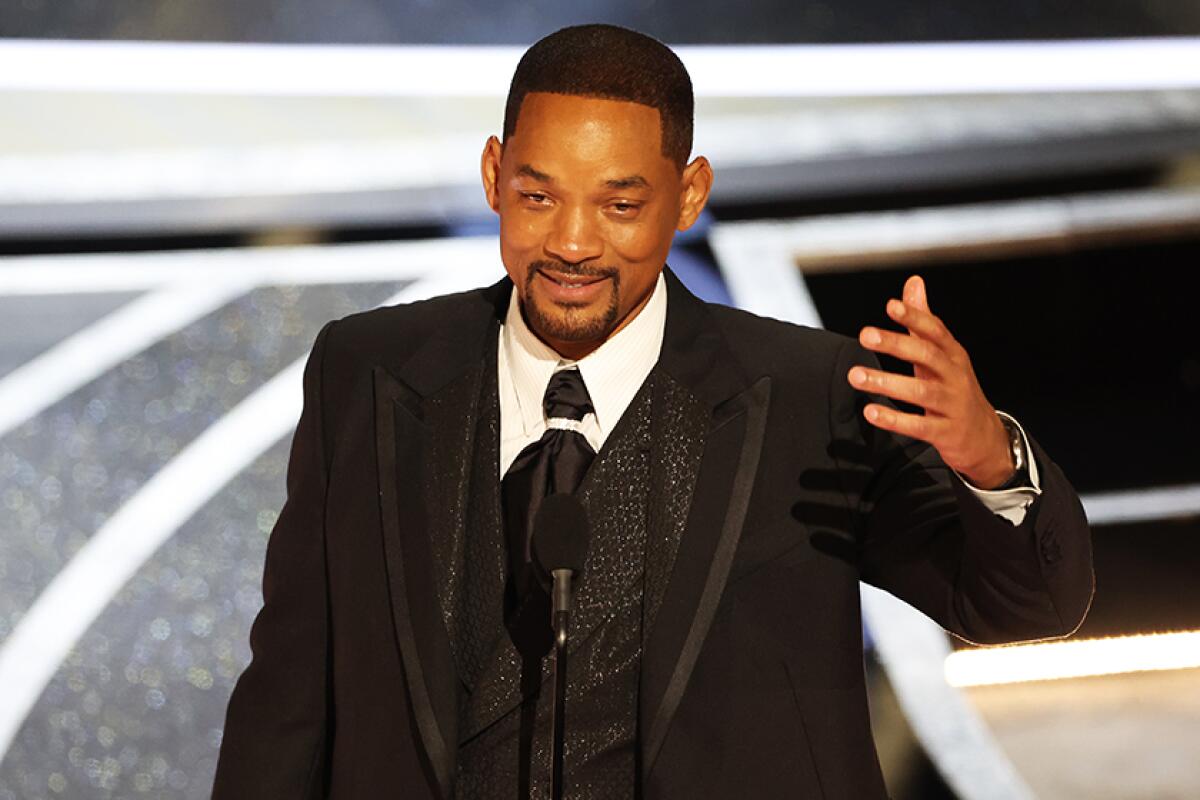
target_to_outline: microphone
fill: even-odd
[[[552,626],[560,612],[569,613],[571,609],[571,580],[581,574],[589,542],[589,525],[585,509],[577,498],[570,494],[556,493],[544,498],[535,518],[531,546],[534,567],[540,581],[552,594]]]
[[[564,783],[563,764],[569,619],[572,606],[572,580],[582,572],[589,541],[589,524],[583,504],[571,494],[557,493],[544,498],[535,518],[531,547],[535,570],[543,582],[552,582],[552,603],[551,622],[555,635],[555,692],[553,710],[551,793],[552,800],[562,800]]]

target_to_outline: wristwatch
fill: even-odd
[[[1014,466],[1013,475],[1003,484],[995,489],[997,491],[1031,485],[1028,468],[1029,458],[1023,437],[1018,427],[1007,417],[1001,416],[1001,420],[1008,435]]]

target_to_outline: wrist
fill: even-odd
[[[990,437],[995,444],[988,448],[988,457],[976,468],[962,473],[971,484],[980,489],[987,490],[994,490],[1004,487],[1016,477],[1022,465],[1019,448],[1019,441],[998,414],[994,416],[995,424],[993,428],[994,434]]]

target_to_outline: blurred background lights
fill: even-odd
[[[945,661],[945,678],[950,685],[960,687],[1084,677],[1146,671],[1200,668],[1200,631],[1190,631],[1041,643],[962,650],[950,654]]]

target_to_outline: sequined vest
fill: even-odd
[[[569,653],[565,753],[566,795],[574,800],[634,798],[637,778],[637,702],[643,644],[661,600],[682,532],[683,514],[669,507],[690,495],[700,452],[695,426],[704,422],[681,412],[690,405],[672,380],[653,370],[602,447],[577,493],[587,510],[591,526],[590,544],[581,581],[577,584]],[[549,798],[550,735],[553,689],[551,657],[523,674],[521,660],[503,627],[502,612],[506,563],[501,519],[498,465],[498,409],[494,374],[483,382],[466,510],[463,567],[451,637],[456,663],[465,691],[460,707],[456,800],[506,800],[519,797],[519,787],[530,786],[529,798]],[[529,752],[518,750],[522,724],[533,728]]]

